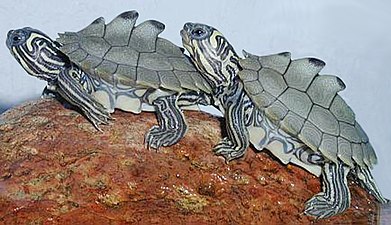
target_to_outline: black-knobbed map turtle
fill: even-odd
[[[228,160],[240,157],[244,154],[250,142],[259,150],[267,148],[284,163],[294,163],[304,168],[314,174],[322,177],[323,190],[309,200],[306,204],[305,213],[320,218],[328,217],[342,212],[350,206],[350,194],[347,182],[348,172],[356,176],[366,190],[382,203],[388,202],[381,194],[370,172],[370,168],[377,163],[376,155],[364,131],[356,121],[355,116],[351,109],[337,93],[345,88],[344,83],[336,76],[318,74],[325,65],[323,61],[313,58],[305,58],[291,61],[290,53],[284,53],[260,57],[244,52],[245,58],[240,59],[231,45],[223,35],[213,27],[204,24],[186,23],[181,33],[184,46],[188,51],[194,63],[213,89],[213,101],[224,112],[228,136],[215,149],[216,153],[222,155]]]
[[[102,17],[95,20],[90,25],[78,32],[67,32],[60,34],[55,42],[42,32],[28,27],[9,31],[6,43],[12,54],[29,74],[49,82],[45,90],[57,93],[67,101],[78,108],[97,128],[101,124],[106,124],[115,108],[135,113],[146,111],[156,111],[158,120],[160,126],[153,126],[146,136],[146,144],[153,148],[171,145],[177,142],[186,132],[187,126],[181,110],[205,103],[207,99],[200,97],[205,93],[210,93],[210,87],[181,49],[167,40],[157,36],[165,29],[164,24],[154,20],[148,20],[135,26],[139,14],[135,11],[129,11],[121,14],[106,25]]]

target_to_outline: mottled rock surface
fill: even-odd
[[[146,149],[143,142],[145,132],[157,122],[153,113],[142,113],[138,115],[117,111],[113,115],[116,120],[109,125],[103,127],[103,132],[98,131],[82,116],[75,112],[65,108],[55,100],[40,100],[35,102],[30,102],[6,112],[0,118],[0,224],[232,224],[308,224],[312,222],[323,224],[363,224],[375,222],[378,206],[368,194],[353,182],[350,183],[352,194],[351,208],[341,215],[326,220],[316,221],[302,214],[305,201],[320,190],[320,180],[298,167],[282,165],[266,152],[256,153],[250,149],[244,158],[226,164],[222,158],[214,155],[211,150],[221,137],[220,123],[218,119],[199,112],[186,112],[190,130],[182,141],[171,147],[163,148],[156,152]]]

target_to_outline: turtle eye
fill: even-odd
[[[12,43],[15,45],[21,44],[26,38],[26,34],[25,32],[19,31],[20,32],[15,32],[11,38],[12,39]]]
[[[198,39],[203,38],[205,37],[207,33],[204,29],[200,28],[196,28],[192,30],[191,35],[194,37],[192,38],[196,38]]]
[[[19,42],[22,38],[20,36],[16,35],[13,37],[13,41],[15,42]]]

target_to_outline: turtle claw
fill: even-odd
[[[155,149],[157,150],[161,147],[170,146],[178,142],[181,137],[182,137],[181,133],[176,130],[166,130],[160,127],[160,126],[154,125],[148,132],[145,137],[145,144],[148,149]]]
[[[48,82],[47,87],[46,85],[41,94],[41,98],[44,99],[48,99],[57,98],[58,94],[56,91],[56,85]]]
[[[107,125],[109,124],[108,120],[112,119],[111,117],[107,118],[107,117],[103,118],[93,118],[95,119],[89,118],[89,119],[92,123],[93,125],[98,131],[103,132],[103,131],[100,127],[100,125]]]
[[[241,146],[235,145],[227,138],[229,137],[224,137],[213,149],[214,153],[217,155],[223,156],[227,162],[231,161],[231,160],[239,158],[245,154],[245,152],[246,148],[242,148]]]
[[[315,217],[317,219],[321,219],[330,217],[337,214],[345,209],[339,208],[326,199],[323,193],[319,193],[306,202],[305,207],[304,213],[307,215]]]
[[[340,164],[342,163],[334,164],[336,163],[326,163],[322,169],[323,187],[323,191],[315,195],[305,203],[305,208],[304,213],[319,219],[331,217],[344,211],[350,206],[350,194],[347,183],[346,177],[350,169],[346,166]]]
[[[85,111],[85,116],[89,119],[96,129],[100,131],[101,132],[103,132],[103,130],[98,126],[102,124],[104,125],[108,125],[109,124],[109,120],[113,120],[114,118],[111,117],[110,113],[109,113],[102,107],[97,107],[96,110],[89,111]]]
[[[48,90],[45,88],[42,92],[41,97],[40,95],[41,99],[53,99],[57,97],[56,95],[57,94],[53,92],[49,90]]]

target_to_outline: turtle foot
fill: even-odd
[[[158,149],[161,147],[170,146],[178,142],[183,136],[183,132],[181,132],[177,130],[172,130],[164,129],[159,126],[153,126],[148,132],[145,137],[145,143],[147,148]]]
[[[241,157],[245,154],[247,147],[248,146],[243,147],[238,145],[233,144],[232,141],[225,137],[213,148],[214,153],[217,155],[223,156],[227,162],[232,161],[230,160],[236,159]]]
[[[308,215],[313,216],[319,219],[330,217],[343,212],[350,206],[350,192],[347,183],[347,179],[346,177],[349,171],[349,167],[340,162],[336,163],[325,163],[322,169],[322,174],[323,192],[318,193],[305,203],[305,208],[304,213]]]
[[[305,207],[304,213],[307,215],[312,216],[318,219],[327,218],[337,214],[343,211],[347,208],[342,208],[333,202],[327,199],[324,193],[319,193],[306,202]]]

